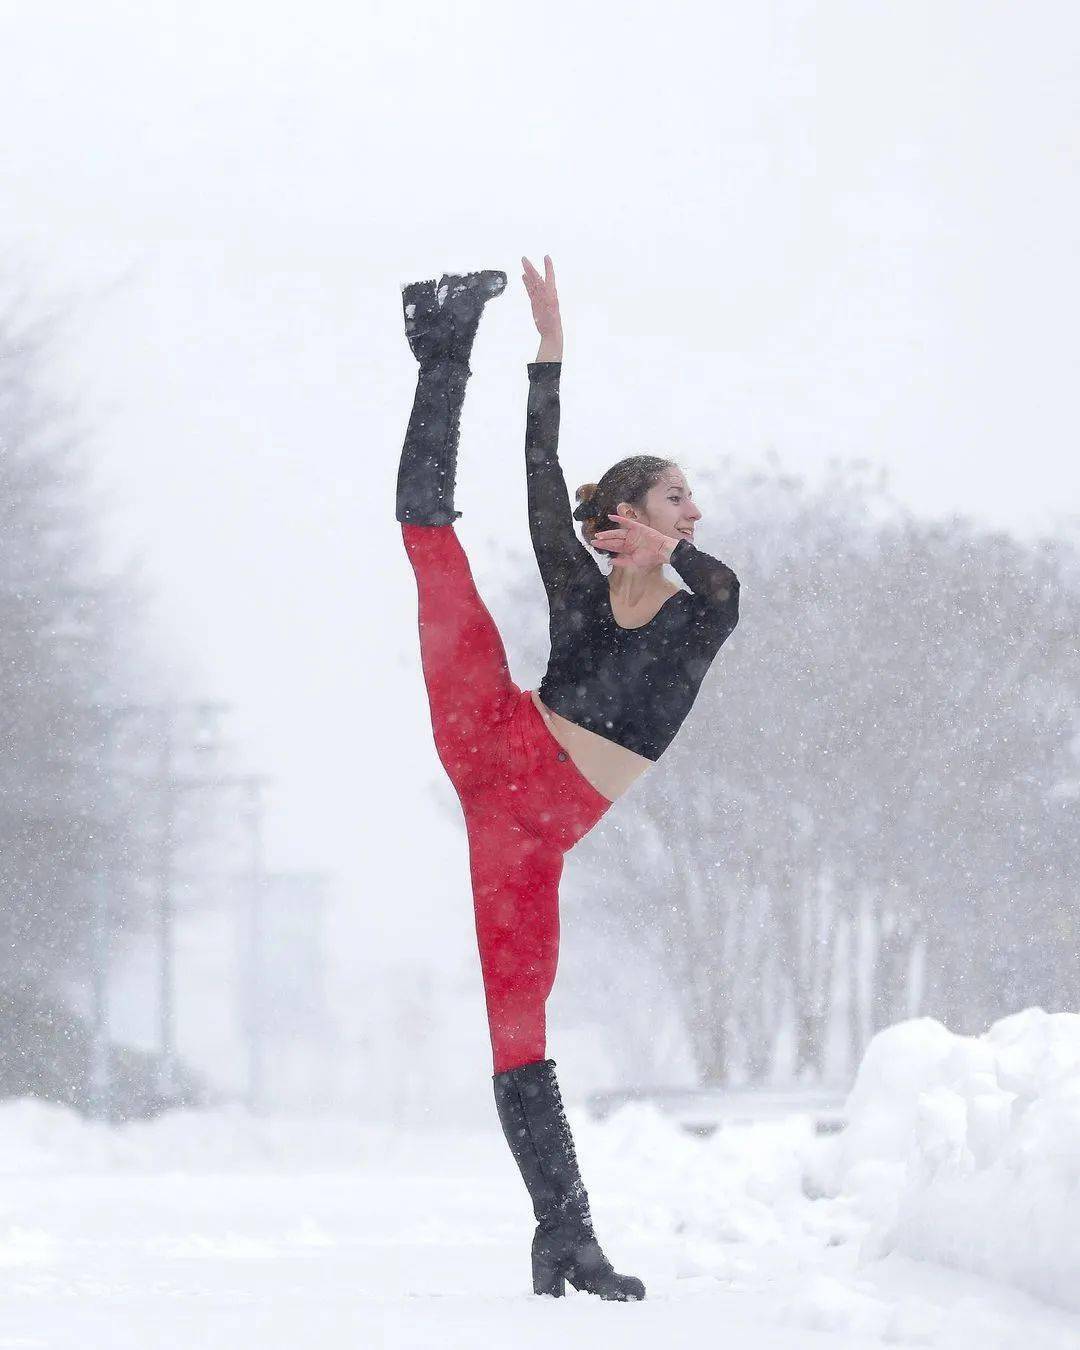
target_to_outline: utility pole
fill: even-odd
[[[178,745],[177,725],[182,712],[195,713],[196,721],[193,744],[201,752],[211,747],[210,724],[232,705],[203,701],[183,703],[172,702],[158,707],[161,743],[157,780],[159,793],[158,888],[159,1024],[159,1061],[157,1087],[159,1094],[167,1100],[179,1092],[175,1004],[176,992],[175,959],[175,857],[177,842],[177,815],[181,792],[219,784],[224,780],[196,775],[181,776],[177,771]]]
[[[175,949],[175,856],[177,844],[177,818],[180,793],[185,789],[203,786],[214,781],[190,776],[184,779],[175,771],[178,754],[178,723],[183,712],[196,714],[195,748],[205,749],[207,724],[231,705],[205,701],[141,704],[95,705],[106,713],[106,727],[126,717],[146,715],[159,726],[160,744],[156,770],[147,781],[158,791],[158,833],[156,858],[157,896],[156,928],[158,967],[158,1064],[156,1090],[165,1101],[179,1092],[176,1026]],[[102,978],[102,1004],[104,1000],[104,974]],[[101,910],[103,931],[105,911]],[[95,1064],[100,1053],[95,1049]],[[104,1036],[104,1014],[101,1020]]]
[[[265,1005],[265,965],[263,947],[263,889],[264,881],[262,780],[252,779],[249,783],[248,817],[250,846],[248,888],[248,980],[248,1009],[249,1063],[247,1091],[247,1106],[252,1113],[261,1113],[265,1103],[265,1066],[264,1057],[266,1028]]]
[[[111,949],[111,930],[109,920],[109,899],[116,876],[114,852],[119,821],[117,813],[103,810],[98,801],[89,809],[100,842],[90,878],[90,947],[91,1027],[88,1072],[88,1113],[94,1119],[111,1119],[113,1111],[113,1087],[108,1012],[108,995]],[[113,778],[114,729],[125,714],[125,709],[95,702],[87,709],[100,728],[101,746],[100,766],[104,777],[104,797],[108,800]]]
[[[116,727],[126,718],[144,716],[158,725],[160,742],[156,765],[150,775],[132,775],[157,790],[158,827],[154,871],[157,883],[155,926],[158,981],[158,1067],[156,1090],[167,1101],[179,1091],[176,1015],[175,924],[176,859],[179,805],[182,792],[215,788],[241,788],[246,792],[247,866],[244,873],[242,1015],[247,1041],[246,1103],[253,1112],[263,1108],[265,1089],[264,923],[263,898],[265,878],[262,792],[269,779],[262,775],[182,774],[176,771],[182,743],[177,729],[183,713],[195,713],[196,725],[191,748],[202,753],[221,749],[209,730],[211,721],[232,705],[204,701],[181,703],[174,700],[164,703],[86,704],[87,711],[101,722],[102,763],[107,780],[110,776]],[[94,819],[103,842],[91,879],[90,970],[92,1021],[88,1073],[91,1113],[110,1117],[113,1103],[108,1020],[109,950],[110,941],[109,898],[118,875],[112,856],[116,822],[97,811]]]
[[[103,859],[92,878],[91,943],[91,968],[92,1018],[88,1086],[89,1112],[92,1118],[110,1119],[112,1112],[112,1081],[107,1004],[109,961],[109,939],[107,917],[109,874]]]
[[[161,741],[158,777],[160,815],[158,845],[158,906],[157,917],[159,972],[159,1060],[156,1086],[159,1096],[167,1100],[173,1097],[177,1091],[174,998],[174,925],[173,873],[176,797],[173,771],[176,706],[169,703],[161,708]]]

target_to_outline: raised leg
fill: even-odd
[[[402,294],[406,336],[419,368],[414,400],[400,461],[396,493],[396,519],[404,524],[449,525],[463,514],[453,506],[460,422],[466,385],[471,374],[469,359],[484,304],[505,289],[505,273],[482,272],[459,276],[444,276],[438,288],[432,280],[405,285]]]
[[[462,514],[454,505],[460,418],[470,372],[467,366],[446,359],[420,365],[413,404],[400,460],[396,489],[396,517],[399,522],[433,526],[448,526]]]
[[[504,645],[495,623],[476,588],[467,557],[452,526],[401,525],[405,547],[416,578],[418,593],[418,622],[422,668],[427,689],[434,738],[439,759],[458,792],[483,780],[489,769],[493,732],[509,715],[520,690],[510,676]]]

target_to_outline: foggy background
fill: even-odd
[[[106,569],[130,564],[150,599],[138,627],[156,692],[228,702],[234,773],[266,774],[266,867],[326,877],[325,1018],[299,1046],[294,1099],[323,1096],[375,1115],[418,1108],[422,1074],[438,1073],[462,1112],[490,1115],[490,1064],[461,821],[434,754],[418,660],[414,586],[393,516],[393,486],[416,370],[401,331],[399,283],[449,270],[503,267],[511,285],[485,315],[472,362],[458,477],[459,531],[525,688],[542,676],[543,593],[528,548],[522,453],[527,363],[537,348],[516,259],[553,255],[566,326],[561,457],[571,489],[635,449],[672,455],[685,469],[704,513],[699,543],[739,571],[744,617],[672,751],[726,788],[740,780],[715,737],[732,699],[770,696],[746,662],[780,657],[754,635],[779,630],[776,607],[795,561],[761,544],[783,513],[733,488],[774,453],[786,472],[822,482],[832,460],[884,467],[896,507],[952,539],[999,531],[1024,549],[1042,533],[1076,537],[1077,99],[1079,17],[1070,5],[836,3],[666,7],[553,5],[527,14],[497,6],[206,4],[2,5],[3,285],[30,314],[55,316],[51,347],[27,379],[73,405],[92,478],[87,504]],[[666,800],[678,828],[674,760],[614,808],[601,873],[569,859],[562,970],[549,1009],[549,1049],[600,1087],[643,1075],[692,1082],[701,1068],[648,960],[649,909],[635,908],[621,941],[640,964],[617,964],[603,906],[617,922],[625,894],[601,881],[642,860],[638,810]],[[184,1060],[227,1090],[244,1083],[245,1041],[235,1012],[237,891],[227,887],[177,915],[176,1032]],[[1001,577],[1031,580],[1009,633],[1020,634],[1038,604],[1053,703],[1067,691],[1076,590],[1009,550]],[[155,1046],[155,942],[133,931],[117,948],[109,1015],[119,1041]],[[595,993],[623,970],[666,1016],[623,1028]],[[1070,829],[1035,817],[1058,916],[1068,914]],[[1065,721],[1049,718],[1028,744],[1046,790],[1068,781]],[[784,712],[794,747],[804,732],[798,685],[777,682],[763,720]],[[858,598],[838,587],[818,602],[824,650]],[[947,667],[992,675],[1001,645],[992,632]],[[244,857],[238,804],[218,803],[219,853]],[[985,541],[929,562],[987,579]],[[720,813],[715,859],[738,864],[747,842]],[[1006,1008],[976,1000],[962,1011],[979,1025]],[[894,768],[886,754],[860,781],[887,785]],[[920,914],[955,902],[956,889],[922,897]],[[1001,621],[985,588],[974,606],[987,623]],[[879,689],[880,666],[869,665],[858,688]],[[983,728],[1002,712],[994,700],[977,710]],[[806,806],[814,822],[830,819],[826,800]]]

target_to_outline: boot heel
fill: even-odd
[[[565,1278],[559,1263],[545,1258],[533,1257],[533,1292],[537,1295],[545,1294],[555,1297],[561,1297],[565,1295]]]

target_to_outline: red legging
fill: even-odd
[[[556,974],[559,942],[559,884],[565,855],[600,819],[611,805],[584,777],[553,736],[530,696],[511,680],[501,636],[475,585],[468,562],[453,526],[402,525],[403,541],[417,580],[421,656],[437,753],[461,801],[467,829],[476,929],[485,994],[495,1074],[546,1058],[545,1005]]]

